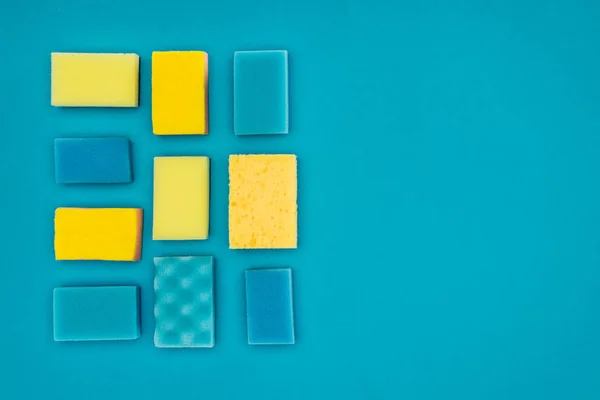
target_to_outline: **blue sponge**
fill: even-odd
[[[291,268],[278,268],[276,269],[251,269],[245,271],[246,285],[246,300],[248,343],[253,345],[284,344],[294,344],[295,340],[292,295],[292,279]]]
[[[154,312],[156,319],[156,324],[154,340],[156,347],[213,347],[215,343],[213,277],[213,258],[209,256],[191,256],[189,257],[162,257],[154,259],[155,269],[154,287],[155,291],[155,305]]]
[[[234,58],[234,130],[237,135],[258,134],[288,134],[288,52],[283,51],[240,51],[235,53]]]
[[[105,138],[61,138],[55,139],[55,168],[56,182],[62,184],[91,183],[127,183],[132,182],[130,141],[126,138],[120,137],[109,137]]]
[[[107,287],[67,287],[55,288],[53,295],[54,341],[85,341],[137,339],[140,335],[140,313],[139,309],[140,295],[139,287],[133,286],[111,286]]]

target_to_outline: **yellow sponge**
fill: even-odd
[[[152,110],[153,132],[157,135],[174,135],[207,134],[208,129],[207,117],[208,113],[207,90],[208,66],[208,54],[200,51],[171,51],[167,52],[152,52]]]
[[[135,54],[71,53],[51,53],[51,104],[55,106],[76,107],[138,107],[139,73],[139,56]]]
[[[230,155],[229,160],[229,246],[233,249],[285,248],[297,248],[297,164],[295,155]]]
[[[193,156],[195,157],[154,157],[154,207],[153,240],[199,240],[208,238],[209,222],[209,157]]]
[[[143,210],[139,208],[57,208],[55,214],[55,248],[56,260],[97,260],[120,261],[138,261],[141,255]]]

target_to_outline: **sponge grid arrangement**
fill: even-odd
[[[290,154],[234,154],[229,157],[229,244],[231,249],[293,249],[297,247],[297,156]],[[211,256],[169,256],[154,258],[155,326],[154,341],[156,347],[211,347],[215,346],[214,264]],[[124,53],[51,53],[51,105],[58,107],[139,107],[139,55]],[[163,154],[154,158],[154,187],[153,240],[203,240],[209,237],[210,159],[205,155],[168,156]],[[152,130],[155,135],[208,135],[208,53],[201,51],[155,51],[152,55]],[[54,340],[59,341],[86,341],[136,339],[141,335],[140,286],[112,286],[60,287],[54,289]],[[139,261],[142,255],[143,208],[112,208],[58,207],[55,213],[55,258],[60,261],[97,260],[108,262]],[[240,51],[234,54],[234,131],[235,135],[287,134],[289,130],[288,55],[286,50]],[[55,139],[55,179],[59,185],[105,184],[127,184],[133,182],[131,143],[127,137],[73,137]],[[246,270],[246,289],[249,344],[294,344],[291,269],[279,269]],[[276,319],[270,314],[274,308],[278,310]]]

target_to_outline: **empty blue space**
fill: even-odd
[[[208,399],[598,400],[600,396],[600,55],[600,3],[595,0],[373,0],[256,0],[160,0],[26,0],[0,2],[0,179],[2,194],[0,201],[0,316],[0,398],[9,400]],[[238,153],[295,153],[298,157],[298,250],[229,251],[227,220],[227,156]],[[208,349],[166,349],[154,347],[154,256],[214,255],[215,347]],[[51,51],[134,52],[141,56],[139,109],[54,108],[50,106],[50,55]],[[211,157],[210,239],[204,241],[152,242],[152,157],[163,155],[203,155]],[[140,263],[56,262],[53,256],[53,214],[57,206],[144,207],[144,241]],[[151,55],[153,50],[203,50],[209,53],[209,136],[160,138],[151,134]],[[53,341],[52,292],[56,286],[137,285],[141,287],[141,338],[129,341],[70,343]],[[233,57],[235,50],[288,49],[290,122],[288,135],[235,136],[233,126]],[[247,342],[244,270],[262,267],[293,268],[295,344],[290,346],[249,346]],[[134,182],[122,185],[56,185],[54,174],[54,138],[120,136],[131,138]]]

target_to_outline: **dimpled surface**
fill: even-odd
[[[189,256],[187,257],[159,257],[154,259],[155,269],[154,287],[155,291],[155,306],[154,311],[156,322],[154,341],[156,347],[213,347],[215,342],[214,323],[213,260],[211,256]]]

